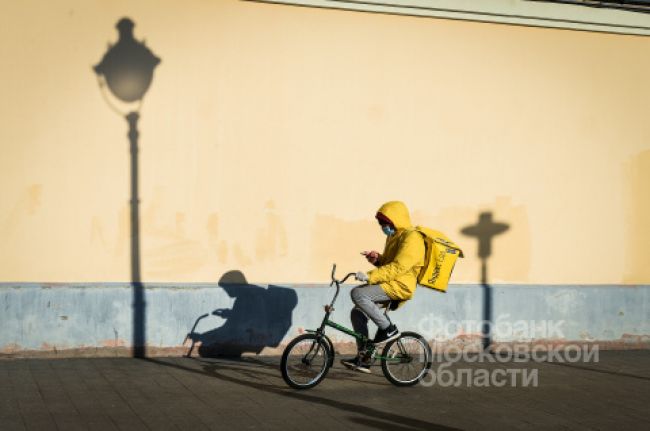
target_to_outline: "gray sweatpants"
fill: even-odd
[[[379,285],[362,285],[351,289],[351,296],[352,300],[355,305],[351,313],[352,326],[355,331],[368,337],[368,327],[367,323],[369,317],[380,329],[387,329],[390,325],[390,321],[386,316],[381,308],[376,304],[387,302],[391,300]],[[358,349],[362,351],[363,347],[357,339]]]

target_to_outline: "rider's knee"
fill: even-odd
[[[352,299],[353,303],[358,304],[359,300],[361,299],[362,295],[361,289],[358,287],[356,287],[352,289],[350,294]]]

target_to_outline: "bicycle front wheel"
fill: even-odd
[[[315,334],[305,334],[297,337],[289,343],[284,351],[281,362],[281,369],[283,378],[288,385],[297,389],[306,389],[314,387],[324,379],[330,367],[330,358],[331,354],[328,346],[323,337],[319,337]]]
[[[395,385],[400,386],[409,386],[414,385],[420,381],[426,374],[431,367],[432,361],[432,352],[426,340],[419,334],[412,332],[403,332],[398,339],[388,342],[385,346],[381,360],[382,370],[386,378]]]

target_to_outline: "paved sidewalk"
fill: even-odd
[[[336,364],[323,383],[311,390],[297,391],[287,388],[280,376],[277,357],[251,357],[240,360],[167,358],[141,360],[117,358],[101,359],[0,359],[0,430],[207,430],[260,430],[373,429],[397,431],[417,430],[592,429],[650,429],[650,351],[601,351],[599,363],[481,363],[455,364],[451,369],[484,367],[489,370],[512,368],[539,369],[539,387],[510,387],[442,386],[399,388],[393,386],[382,376],[380,367],[374,367],[372,376],[353,373]]]

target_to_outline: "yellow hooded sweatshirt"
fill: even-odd
[[[391,201],[382,205],[378,211],[390,220],[396,229],[396,233],[387,237],[384,251],[380,259],[376,264],[377,268],[368,272],[368,284],[379,284],[390,298],[400,300],[406,300],[411,298],[417,286],[417,277],[424,264],[425,248],[423,237],[412,227],[408,210],[404,203],[397,201]]]

